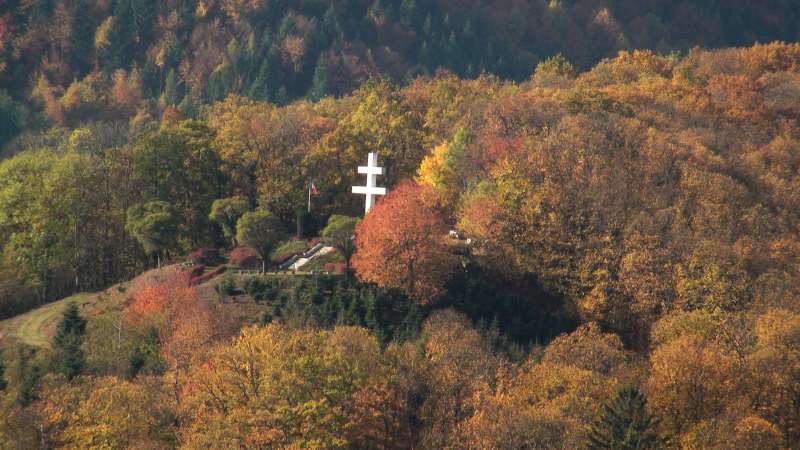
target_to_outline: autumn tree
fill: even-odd
[[[85,364],[85,356],[81,347],[86,328],[86,320],[80,316],[76,303],[70,303],[64,312],[61,319],[58,324],[56,334],[53,339],[54,361],[57,371],[61,373],[71,380],[83,372]]]
[[[321,233],[326,242],[336,248],[342,255],[345,261],[345,274],[349,276],[350,272],[350,261],[356,249],[355,240],[355,230],[357,225],[361,220],[357,218],[339,215],[332,215],[328,220],[326,226]]]
[[[718,338],[714,328],[722,325],[717,319],[697,321],[700,317],[683,315],[672,327],[689,325],[693,321],[695,326],[674,332],[673,336],[658,337],[658,345],[650,354],[650,374],[646,387],[650,406],[659,413],[669,430],[677,434],[685,433],[704,418],[719,416],[736,397],[745,380],[738,376],[744,368],[735,350]],[[659,335],[663,335],[667,326],[665,317],[656,326]]]
[[[184,441],[189,447],[212,446],[347,448],[356,443],[348,441],[348,406],[357,391],[382,375],[378,342],[363,329],[340,327],[328,331],[308,329],[291,330],[274,322],[266,326],[245,328],[233,342],[221,345],[214,349],[208,363],[195,367],[190,381],[191,389],[187,391],[186,406],[192,413],[184,432]]]
[[[334,122],[305,104],[296,104],[280,109],[271,104],[255,102],[242,97],[232,95],[207,109],[208,124],[216,133],[214,144],[223,162],[221,166],[230,179],[237,194],[276,214],[287,223],[293,219],[296,212],[306,200],[298,186],[306,182],[307,176],[304,154]],[[285,170],[293,166],[296,170]]]
[[[134,69],[127,73],[123,69],[119,69],[112,75],[113,83],[109,93],[109,100],[112,106],[124,114],[129,114],[135,111],[143,97],[142,90],[142,81],[139,69]]]
[[[480,392],[482,387],[491,380],[500,363],[481,336],[471,325],[465,316],[452,310],[443,310],[437,312],[427,319],[421,330],[419,340],[424,349],[423,373],[418,375],[428,378],[429,393],[420,407],[419,414],[424,423],[420,438],[424,447],[439,448],[452,446],[458,442],[458,426],[460,422],[467,419],[474,411],[471,399]],[[413,349],[406,347],[406,352]]]
[[[243,214],[239,219],[237,223],[237,241],[252,248],[257,252],[262,261],[262,273],[266,273],[266,267],[267,261],[272,250],[285,236],[284,226],[276,216],[267,211],[260,210]]]
[[[134,205],[128,212],[126,224],[127,231],[136,238],[148,255],[155,255],[157,260],[157,267],[161,267],[161,255],[169,248],[174,245],[174,240],[177,233],[178,221],[170,204],[160,201]]]
[[[441,144],[434,148],[431,153],[422,160],[417,175],[417,181],[421,184],[428,186],[437,194],[438,200],[451,210],[455,209],[460,193],[466,190],[469,185],[475,181],[475,175],[479,168],[475,161],[470,158],[470,147],[474,140],[474,135],[469,129],[459,128],[451,140]]]
[[[556,337],[545,349],[542,361],[546,363],[570,365],[587,370],[591,370],[608,375],[623,367],[627,359],[624,350],[621,339],[616,335],[602,332],[596,323],[589,323],[580,326],[574,332]]]
[[[249,209],[249,205],[246,199],[239,197],[232,197],[230,198],[218,199],[213,202],[211,206],[210,218],[219,224],[222,229],[224,236],[231,241],[231,246],[236,247],[236,228],[237,222],[242,215]]]
[[[434,300],[443,293],[445,282],[454,269],[456,258],[449,250],[445,241],[447,228],[437,211],[424,201],[425,188],[413,182],[405,182],[392,191],[385,199],[377,204],[356,227],[356,252],[353,257],[353,266],[360,280],[377,283],[379,286],[402,289],[406,294],[420,302],[426,303]]]
[[[412,446],[415,437],[413,404],[407,392],[396,374],[388,374],[385,380],[379,380],[365,386],[353,394],[349,410],[348,421],[349,426],[348,433],[350,440],[368,448],[393,449],[406,449]]]
[[[175,441],[174,414],[166,401],[166,395],[157,379],[139,379],[134,382],[112,377],[90,377],[71,384],[63,384],[51,379],[46,387],[41,405],[43,429],[48,431],[48,443],[61,447],[74,447],[83,448],[96,446],[111,448],[161,448]]]
[[[592,450],[609,449],[659,449],[664,447],[666,443],[659,435],[657,429],[658,423],[655,419],[646,409],[645,399],[636,386],[628,384],[621,387],[613,398],[604,404],[601,415],[593,424],[589,435],[587,448]]]
[[[174,274],[164,280],[152,280],[135,287],[126,304],[125,313],[125,319],[133,325],[150,325],[160,329],[171,310],[175,301],[181,297],[193,295],[193,289],[188,287],[184,274]]]
[[[616,384],[615,380],[593,371],[584,370],[570,365],[537,363],[531,357],[517,372],[506,369],[498,375],[497,383],[485,386],[473,397],[474,402],[470,404],[473,413],[459,425],[459,441],[462,448],[478,449],[483,448],[579,448],[585,444],[586,435],[603,402],[610,397]]]
[[[361,158],[370,151],[376,152],[381,156],[386,172],[386,182],[390,185],[397,183],[405,177],[411,176],[418,166],[423,154],[421,128],[421,119],[400,94],[396,88],[386,81],[374,81],[366,83],[357,96],[360,100],[358,106],[342,124],[345,135],[349,137],[348,150]]]
[[[793,442],[800,438],[800,417],[796,414],[797,410],[796,402],[800,391],[800,384],[797,380],[800,373],[800,314],[783,309],[771,309],[756,317],[754,332],[757,341],[752,353],[747,356],[749,369],[752,374],[753,385],[749,387],[748,393],[754,406],[764,420],[776,426],[788,442]]]

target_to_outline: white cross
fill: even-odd
[[[368,166],[358,166],[358,173],[367,175],[366,186],[352,186],[352,193],[357,194],[362,194],[366,195],[365,209],[365,213],[369,212],[374,204],[376,195],[386,195],[386,189],[382,187],[376,187],[376,179],[377,175],[383,175],[383,168],[377,166],[377,155],[371,151],[368,155]]]

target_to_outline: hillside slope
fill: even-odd
[[[55,334],[57,323],[68,304],[75,303],[84,317],[93,317],[114,310],[121,309],[129,291],[137,286],[146,284],[164,278],[176,270],[174,266],[167,266],[161,269],[150,270],[129,281],[116,284],[100,292],[83,292],[46,304],[20,315],[0,321],[0,347],[8,342],[17,342],[39,348],[50,348],[52,339]]]

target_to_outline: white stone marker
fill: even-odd
[[[365,214],[368,213],[374,204],[376,195],[385,195],[387,190],[383,187],[376,187],[376,179],[377,175],[383,175],[383,168],[377,165],[377,155],[373,152],[368,153],[368,162],[367,166],[358,166],[358,173],[367,175],[366,186],[352,186],[352,193],[366,195],[365,208]]]

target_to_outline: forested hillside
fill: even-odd
[[[0,0],[0,448],[463,449],[796,449],[800,440],[800,43],[800,6],[796,1],[542,0],[376,0]],[[376,152],[387,192],[366,215],[363,196],[352,195],[369,152]],[[306,266],[285,270],[302,256]]]
[[[485,72],[516,81],[527,80],[538,62],[560,53],[582,71],[620,50],[648,48],[663,54],[698,47],[722,47],[797,40],[800,8],[795,1],[549,0],[522,1],[316,0],[4,0],[0,6],[0,145],[26,128],[43,128],[49,124],[75,126],[86,121],[115,119],[139,125],[149,116],[160,116],[165,109],[173,108],[195,118],[201,106],[233,94],[281,105],[298,98],[318,99],[324,96],[349,94],[371,76],[381,75],[402,83],[442,68],[469,79]]]
[[[800,439],[800,240],[800,45],[776,43],[739,49],[693,50],[685,56],[661,56],[649,51],[624,52],[581,73],[562,56],[543,60],[530,78],[518,83],[490,75],[467,80],[447,73],[417,78],[405,86],[374,78],[349,95],[278,105],[232,95],[199,109],[193,120],[177,109],[138,113],[136,123],[94,122],[27,135],[0,166],[0,241],[3,245],[0,297],[5,317],[77,290],[98,289],[201,247],[249,245],[264,259],[300,225],[319,232],[351,260],[355,277],[210,276],[164,268],[159,276],[110,290],[107,311],[67,309],[47,349],[33,350],[6,339],[0,443],[9,448],[30,448],[45,439],[48,447],[245,448],[616,448],[614,442],[637,442],[640,448],[794,448]],[[378,151],[390,194],[359,222],[364,200],[349,193],[369,151]],[[311,214],[304,213],[310,179],[318,188]],[[447,237],[451,228],[470,240]]]

